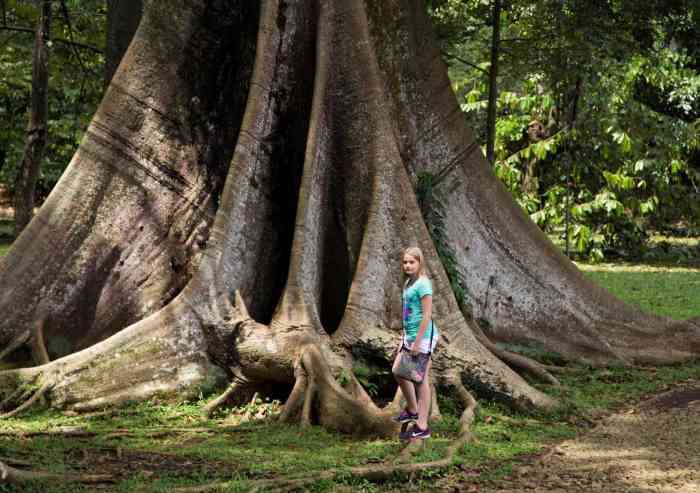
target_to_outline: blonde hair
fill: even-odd
[[[407,254],[417,260],[419,264],[419,268],[417,273],[417,277],[428,276],[425,268],[424,257],[422,250],[420,248],[413,246],[415,247],[409,247],[404,249],[401,256],[401,261]]]

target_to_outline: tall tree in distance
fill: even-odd
[[[47,121],[48,109],[49,59],[52,13],[52,2],[48,0],[43,0],[37,25],[33,52],[31,104],[24,154],[16,179],[14,204],[15,208],[15,235],[18,236],[32,218],[33,214],[35,190],[41,164],[47,143],[48,133]]]
[[[489,76],[489,94],[488,101],[487,122],[486,159],[490,164],[494,164],[494,159],[496,132],[497,102],[498,98],[498,78],[501,35],[501,0],[493,0],[492,40],[491,45]]]
[[[556,401],[531,385],[494,353],[481,334],[543,345],[571,360],[623,364],[681,361],[700,354],[700,326],[696,320],[679,323],[641,313],[589,282],[526,217],[490,169],[461,116],[422,0],[373,0],[365,2],[318,0],[146,1],[143,18],[75,157],[42,209],[0,265],[1,345],[21,339],[41,313],[51,363],[0,373],[1,401],[22,407],[23,386],[29,384],[56,407],[85,411],[145,398],[164,392],[191,397],[218,380],[236,375],[234,395],[271,387],[287,399],[280,418],[354,433],[393,434],[392,407],[380,408],[352,373],[356,363],[389,368],[401,331],[399,255],[405,245],[421,246],[434,286],[434,318],[444,338],[434,360],[434,385],[453,389],[467,408],[472,404],[469,390],[522,410],[553,409]],[[419,175],[441,176],[446,246],[465,282],[472,310],[464,314],[415,197]],[[543,370],[547,369],[531,360],[521,366]]]

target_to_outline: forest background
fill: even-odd
[[[614,257],[653,260],[669,250],[648,248],[652,234],[691,237],[700,234],[700,9],[696,0],[651,1],[573,1],[433,0],[427,2],[464,116],[498,175],[533,220],[560,243],[570,256],[596,261]],[[105,52],[108,48],[106,0],[64,0],[51,2],[54,12],[49,47],[47,143],[36,185],[35,203],[38,207],[62,174],[75,151],[106,86]],[[0,182],[4,187],[6,202],[14,194],[25,148],[31,99],[34,34],[40,11],[37,2],[4,0],[1,4],[0,47]],[[673,255],[691,258],[698,253],[688,245],[674,249]]]
[[[519,2],[434,0],[427,3],[463,114],[496,172],[522,207],[572,258],[595,262],[611,258],[696,265],[700,256],[700,140],[698,133],[700,110],[700,9],[697,1],[555,1]],[[224,475],[234,461],[243,479],[283,476],[313,466],[372,464],[396,453],[396,442],[358,442],[316,429],[299,436],[297,428],[256,424],[255,419],[277,413],[281,403],[254,397],[235,414],[220,413],[197,429],[184,428],[199,421],[207,396],[198,400],[178,406],[156,400],[95,421],[41,410],[27,419],[8,422],[9,433],[29,433],[79,425],[82,431],[111,437],[95,440],[80,467],[90,471],[96,463],[127,483],[134,471],[141,471],[128,488],[149,484],[154,470],[160,470],[163,492],[175,484],[189,484]],[[32,54],[41,7],[48,5],[53,15],[48,45],[47,145],[38,177],[35,205],[40,206],[70,161],[111,77],[105,63],[110,46],[107,33],[109,2],[88,0],[0,1],[0,24],[0,179],[10,204],[27,148],[27,126],[32,108]],[[480,442],[459,452],[460,477],[485,473],[479,464],[497,462],[507,469],[506,459],[541,450],[541,442],[569,437],[612,409],[660,391],[677,382],[697,378],[697,363],[666,368],[584,369],[562,377],[563,388],[551,390],[568,405],[557,416],[523,417],[487,402],[478,411],[475,434]],[[626,292],[615,289],[604,271],[586,273],[625,300],[680,320],[697,316],[697,274],[681,269],[673,272],[627,272]],[[41,466],[60,471],[66,456],[76,464],[79,447],[74,439],[7,443],[7,455],[32,462],[41,455]],[[420,177],[418,190],[433,238],[440,252],[440,210],[434,174]],[[447,419],[436,425],[435,441],[418,460],[441,458],[457,428],[455,404],[447,399],[439,404]],[[352,370],[371,395],[380,393],[382,380],[360,366]],[[235,448],[218,434],[224,426],[234,426],[241,443]],[[12,240],[10,206],[1,231],[6,244]],[[155,440],[166,426],[172,434],[173,423],[181,426],[182,435]],[[250,444],[260,447],[251,470],[244,469],[252,454]],[[110,448],[115,437],[121,440],[115,461]],[[126,427],[136,431],[131,438],[120,435]],[[658,301],[662,294],[669,307],[659,310]],[[176,449],[184,455],[180,460],[169,452]],[[460,279],[451,277],[456,295]],[[451,262],[443,256],[443,264],[449,272]]]

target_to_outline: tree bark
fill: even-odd
[[[0,305],[9,308],[0,326],[0,347],[33,325],[37,305],[42,301],[49,320],[43,331],[51,360],[82,349],[157,311],[175,297],[195,271],[195,257],[206,248],[245,105],[255,43],[257,6],[211,4],[198,4],[172,19],[155,10],[145,19],[133,54],[127,53],[68,168],[25,233],[15,241],[0,270],[0,284],[8,288],[0,292]],[[206,72],[191,70],[193,61],[209,68]]]
[[[32,63],[32,84],[31,107],[24,152],[16,180],[14,204],[15,208],[15,236],[19,236],[33,216],[35,186],[39,176],[40,168],[47,142],[48,132],[47,124],[48,112],[49,47],[50,47],[52,10],[51,0],[44,0],[41,4],[41,9],[36,31]]]
[[[166,392],[191,397],[231,373],[244,380],[247,388],[272,388],[289,395],[281,416],[304,423],[316,422],[339,431],[376,435],[396,432],[391,407],[379,409],[351,372],[356,361],[388,367],[401,334],[399,254],[405,245],[421,246],[434,287],[434,319],[443,336],[432,367],[437,387],[467,388],[522,410],[551,409],[557,402],[529,385],[478,340],[476,321],[462,314],[418,206],[413,186],[418,171],[435,172],[447,192],[447,233],[459,260],[469,284],[470,297],[478,295],[481,281],[495,270],[510,282],[511,307],[537,300],[537,317],[568,312],[567,298],[561,294],[562,275],[581,276],[530,223],[492,173],[464,125],[421,1],[390,0],[359,2],[265,0],[259,5],[242,0],[238,3],[170,0],[165,10],[161,2],[147,3],[141,24],[71,165],[42,209],[0,266],[0,285],[11,287],[0,295],[0,307],[8,316],[0,322],[0,339],[5,344],[29,331],[40,298],[49,322],[44,334],[52,362],[41,366],[0,373],[0,406],[9,408],[39,401],[40,392],[55,406],[86,412]],[[474,297],[486,307],[501,296],[500,276],[484,297]],[[591,355],[612,360],[609,345],[594,346],[588,341]],[[64,341],[71,354],[55,359],[56,340]],[[698,349],[696,339],[685,339],[685,356]],[[551,281],[528,269],[547,266]],[[574,299],[591,283],[568,288]],[[621,342],[647,343],[635,332]],[[36,258],[47,258],[52,250],[51,263],[37,266]],[[520,321],[527,328],[533,319],[525,315]],[[599,301],[610,297],[598,288]]]
[[[143,0],[107,0],[107,24],[105,48],[104,83],[105,87],[108,86],[122,59],[138,27],[143,11]]]

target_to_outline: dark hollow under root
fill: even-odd
[[[13,417],[21,413],[30,408],[44,396],[54,385],[53,381],[51,379],[47,379],[47,380],[30,398],[13,410],[7,413],[0,415],[0,419],[5,419]]]

